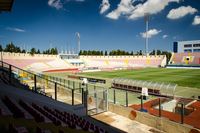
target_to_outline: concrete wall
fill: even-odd
[[[195,129],[191,126],[185,124],[181,124],[174,122],[162,117],[161,118],[159,117],[154,116],[147,113],[140,112],[133,109],[111,103],[109,103],[109,111],[110,111],[117,114],[121,115],[130,119],[132,119],[144,124],[158,129],[164,131],[168,133],[192,133],[191,130],[193,130],[197,131],[196,133],[200,132],[200,130],[196,129]],[[132,115],[131,111],[135,112],[136,116],[132,116],[131,113]]]

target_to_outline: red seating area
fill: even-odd
[[[193,61],[189,61],[188,64],[190,64],[199,65],[200,63],[200,53],[199,52],[195,52],[193,53],[174,53],[173,57],[172,55],[172,60],[171,60],[173,64],[186,64],[185,60],[184,62],[184,57],[188,57],[186,56],[190,57],[193,57]]]

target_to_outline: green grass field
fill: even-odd
[[[107,72],[97,72],[83,73],[80,75],[92,76],[104,78],[116,78],[116,77],[132,79],[143,80],[159,82],[165,82],[178,84],[180,86],[187,87],[200,88],[200,69],[177,69],[158,68],[147,68],[143,69],[125,70],[119,70]]]
[[[96,84],[97,85],[103,86],[109,88],[111,85],[111,79],[114,78],[118,77],[123,78],[134,79],[148,81],[153,81],[163,83],[161,82],[170,83],[174,83],[178,85],[178,86],[175,91],[175,95],[178,96],[189,98],[197,97],[200,96],[200,69],[177,69],[157,68],[144,68],[144,69],[124,70],[109,71],[93,72],[83,73],[79,73],[79,75],[89,77],[99,78],[103,78],[106,79],[107,83],[106,85]],[[122,91],[116,92],[117,98],[117,102],[123,105],[125,104],[125,92]],[[130,92],[129,97],[130,104],[133,103],[137,103],[141,102],[136,98],[140,95],[138,94],[131,94]],[[70,73],[46,73],[49,75],[68,79],[67,78],[69,74]],[[113,91],[109,89],[109,100],[112,101],[113,99]]]

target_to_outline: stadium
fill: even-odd
[[[122,133],[126,132],[135,133],[200,133],[200,44],[200,40],[180,41],[173,43],[173,52],[168,52],[159,54],[160,51],[148,53],[148,42],[150,38],[148,36],[148,15],[144,18],[146,23],[145,53],[134,54],[119,50],[107,52],[84,50],[80,49],[80,33],[76,31],[75,35],[77,40],[77,51],[61,52],[57,52],[56,47],[42,53],[33,50],[24,52],[19,48],[11,43],[2,48],[1,46],[0,77],[0,128],[1,132],[10,133],[81,133],[89,132],[102,133]],[[2,13],[13,10],[13,5],[18,1],[10,0],[2,0],[0,3],[0,10]]]

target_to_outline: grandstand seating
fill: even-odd
[[[83,130],[98,133],[105,133],[107,132],[103,129],[97,126],[85,119],[75,114],[71,114],[65,111],[64,112],[57,109],[52,109],[48,107],[45,105],[42,107],[32,102],[32,106],[31,108],[28,104],[21,100],[19,100],[19,106],[20,105],[29,113],[33,116],[36,122],[45,122],[44,119],[43,115],[48,118],[57,126],[61,125],[70,128],[79,130]],[[7,97],[9,96],[5,96],[3,99],[3,100],[8,108],[12,111],[14,117],[17,118],[25,118],[24,114],[26,113],[22,111],[17,107],[18,105],[17,105],[12,102],[11,102],[10,98]],[[9,130],[23,130],[28,131],[23,128],[17,128],[12,125]],[[42,129],[38,129],[36,130],[41,130]],[[37,131],[39,132],[41,131]]]
[[[9,131],[8,129],[9,133],[28,133],[28,129],[27,131],[26,127],[20,126],[14,126],[13,124],[9,124]]]
[[[8,108],[13,114],[14,117],[19,118],[25,118],[25,116],[23,112],[21,112],[23,111],[19,109],[6,95],[3,99],[2,99],[5,104]]]
[[[5,88],[5,92],[7,93],[1,92],[0,95],[0,117],[5,116],[7,116],[6,111],[7,110],[11,111],[10,115],[8,116],[13,116],[14,120],[19,118],[28,120],[29,119],[34,120],[39,123],[48,123],[52,124],[56,126],[68,128],[74,130],[81,130],[89,132],[102,133],[107,133],[107,131],[103,128],[99,126],[98,122],[93,122],[96,120],[91,120],[86,117],[82,117],[70,111],[68,113],[67,110],[63,111],[56,107],[58,105],[43,104],[43,102],[39,102],[35,101],[33,96],[29,95],[33,92],[27,91],[28,95],[26,96],[18,96],[17,92],[18,92],[17,88],[13,91],[8,92],[10,90]],[[11,132],[22,133],[27,133],[28,131],[24,125],[19,124],[20,126],[16,125],[11,122],[8,129],[10,133]],[[32,129],[34,130],[38,133],[42,132],[51,132],[50,130],[42,129],[38,127],[36,129]],[[64,132],[60,128],[59,133],[63,133]],[[21,91],[20,95],[22,95],[25,90]],[[26,98],[26,97],[30,97],[31,99],[31,100]],[[0,82],[1,85],[5,83],[1,82]],[[16,97],[12,97],[14,96],[16,92]],[[4,86],[0,91],[3,89],[4,90]],[[31,116],[32,117],[27,117],[27,116]],[[116,132],[116,129],[115,131],[112,132]],[[38,94],[33,94],[36,95]]]
[[[51,61],[53,60],[43,59],[4,59],[4,63],[5,61],[7,63],[15,66],[23,69],[24,68],[34,63],[39,62],[46,62]]]
[[[170,62],[172,63],[170,64],[179,65],[200,65],[200,52],[195,52],[193,53],[174,53],[171,58]]]
[[[57,126],[61,125],[64,126],[68,125],[66,126],[69,128],[80,130],[83,130],[98,133],[102,133],[106,132],[105,130],[96,126],[92,123],[83,118],[78,116],[74,114],[71,114],[65,111],[66,112],[61,111],[57,109],[52,109],[46,106],[41,107],[35,103],[32,102],[32,106],[31,108],[28,104],[21,100],[19,100],[19,106],[20,105],[29,113],[33,116],[37,123],[38,122],[45,122],[44,119],[44,118],[41,114],[48,118]],[[22,111],[17,107],[18,105],[17,105],[12,102],[11,102],[10,98],[7,97],[9,96],[5,96],[3,99],[4,102],[9,109],[10,110],[12,111],[14,117],[17,118],[25,118],[24,114],[26,113]],[[17,128],[12,125],[11,126],[9,130],[23,130],[28,131],[23,128]],[[41,129],[36,129],[39,130]]]
[[[4,53],[4,62],[20,68],[32,71],[39,72],[49,71],[50,72],[54,70],[60,70],[65,71],[69,70],[72,71],[85,68],[92,68],[96,67],[102,70],[116,69],[123,68],[128,69],[126,68],[141,67],[154,67],[165,66],[165,62],[166,58],[165,56],[80,56],[80,59],[61,59],[58,57],[50,55],[38,55],[30,56],[30,54],[22,54],[8,53]]]
[[[80,56],[80,60],[81,58],[85,63],[85,67],[98,67],[100,69],[104,69],[113,68],[113,69],[117,68],[121,68],[138,67],[157,67],[162,66],[162,63],[165,58],[164,56]]]

